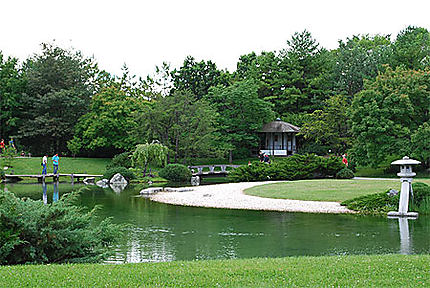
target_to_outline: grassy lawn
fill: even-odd
[[[215,260],[207,261],[182,261],[162,263],[150,263],[111,265],[89,264],[61,265],[40,265],[6,266],[0,267],[0,287],[7,287],[293,287],[430,287],[430,275],[429,271],[430,255],[374,255],[372,256],[335,256],[313,257],[296,257],[265,259]]]
[[[60,157],[59,166],[59,173],[71,173],[102,174],[105,170],[105,166],[109,163],[111,159],[105,158],[82,158]],[[12,161],[12,169],[14,174],[41,174],[42,170],[41,162],[43,158],[39,157],[34,157],[30,158],[14,158]],[[53,167],[50,156],[48,159],[48,173],[52,173]],[[5,173],[9,173],[11,170],[5,170]]]
[[[384,168],[380,167],[379,168],[365,167],[357,167],[357,171],[354,173],[356,177],[370,177],[391,178],[397,178],[399,177],[395,174],[398,172],[392,173],[386,173],[384,172]],[[429,172],[423,171],[419,171],[415,173],[417,173],[417,177],[424,178],[430,178],[430,176]]]
[[[280,183],[269,184],[253,187],[245,190],[246,194],[260,197],[286,199],[303,200],[328,201],[335,201],[339,202],[357,197],[363,195],[376,193],[385,191],[391,188],[399,190],[400,188],[400,181],[388,180],[346,180],[324,179],[322,180],[303,180]]]

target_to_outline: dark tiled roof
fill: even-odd
[[[263,125],[262,130],[261,128],[260,132],[285,132],[298,133],[300,130],[300,128],[284,121],[276,120]]]

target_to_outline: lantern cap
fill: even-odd
[[[401,160],[397,160],[391,163],[391,165],[414,165],[421,164],[421,162],[413,159],[411,159],[407,156],[404,156]]]

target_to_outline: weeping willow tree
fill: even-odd
[[[160,143],[153,142],[149,144],[148,143],[144,144],[138,144],[132,156],[132,162],[133,166],[143,168],[143,176],[145,177],[149,165],[155,165],[163,167],[167,164],[167,160],[168,148]]]

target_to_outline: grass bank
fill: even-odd
[[[261,197],[283,199],[303,200],[326,201],[333,201],[340,202],[361,196],[371,194],[383,192],[392,188],[400,191],[400,183],[399,179],[387,180],[345,180],[323,179],[321,180],[302,180],[279,183],[269,184],[253,187],[245,190],[245,194]],[[419,179],[418,181],[430,184],[430,179]]]
[[[296,257],[265,259],[215,260],[205,261],[182,261],[162,263],[149,263],[114,265],[86,264],[64,265],[46,265],[6,266],[0,267],[0,287],[7,287],[293,287],[430,287],[430,275],[429,271],[430,255],[374,255],[372,256],[335,256],[313,257]]]
[[[80,158],[64,157],[60,157],[59,165],[59,169],[60,173],[72,173],[101,174],[105,171],[105,166],[109,163],[111,159],[107,158]],[[24,158],[14,158],[12,161],[12,167],[4,172],[8,174],[11,170],[15,174],[41,174],[42,170],[41,161],[42,163],[42,157],[32,157],[30,158],[26,157]],[[48,173],[53,173],[53,168],[51,159],[49,156],[48,161]]]

